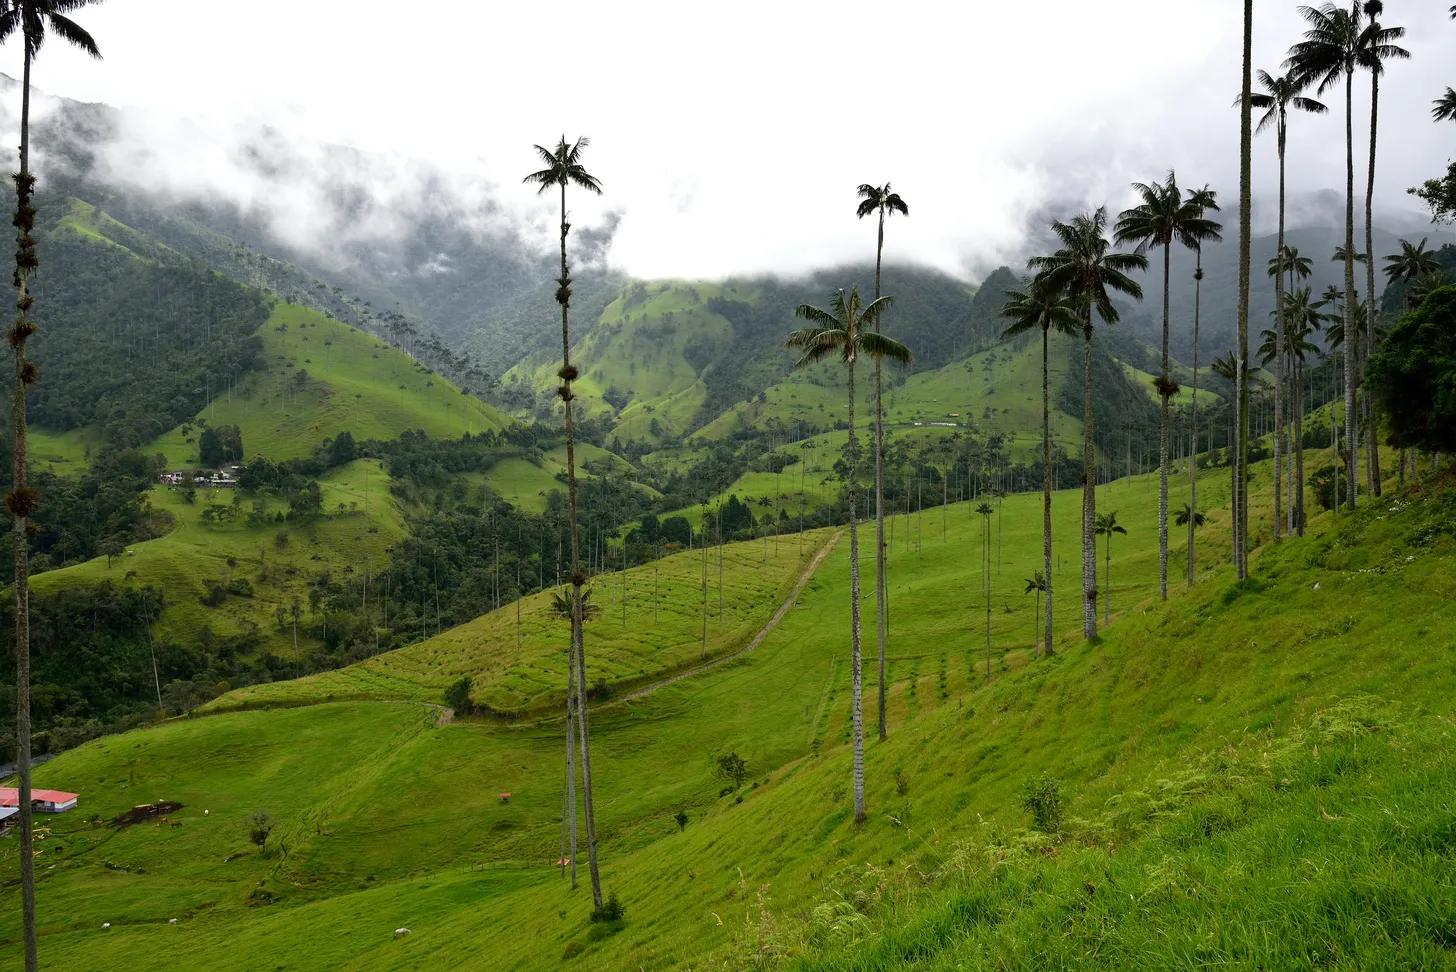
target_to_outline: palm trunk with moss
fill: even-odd
[[[1193,353],[1193,387],[1191,415],[1193,450],[1189,465],[1190,499],[1190,510],[1197,511],[1196,486],[1196,477],[1198,453],[1198,393],[1199,371],[1199,341],[1201,317],[1201,285],[1204,274],[1201,265],[1201,245],[1196,251],[1195,290],[1195,311]],[[1190,517],[1188,536],[1187,567],[1188,586],[1193,586],[1195,575],[1195,542],[1194,525]]]
[[[559,392],[564,404],[566,438],[572,596],[571,641],[576,668],[576,719],[579,732],[583,798],[590,875],[595,905],[600,908],[603,902],[596,848],[586,691],[587,682],[584,654],[582,589],[586,579],[581,569],[578,524],[577,484],[574,461],[574,426],[571,384],[578,373],[569,360],[569,308],[571,285],[566,254],[566,244],[569,227],[566,218],[566,188],[563,182],[561,190],[560,261],[561,267],[556,298],[562,310],[563,365],[558,374],[562,381]]]
[[[1346,504],[1351,510],[1356,507],[1357,479],[1358,472],[1356,468],[1358,415],[1355,398],[1356,376],[1355,365],[1359,346],[1354,269],[1354,170],[1353,147],[1353,69],[1348,69],[1346,75],[1347,186],[1344,272],[1345,294],[1344,308],[1345,340],[1345,428],[1346,450],[1349,457]]]
[[[856,501],[857,457],[857,440],[855,430],[855,385],[854,378],[855,358],[852,349],[848,361],[849,425],[849,456],[848,503],[850,542],[851,606],[852,724],[854,813],[856,822],[863,822],[866,818],[864,786],[860,591]],[[851,343],[858,337],[852,329],[848,335]]]
[[[1091,640],[1097,633],[1096,603],[1097,595],[1095,536],[1096,501],[1095,486],[1095,448],[1093,434],[1093,359],[1092,342],[1093,338],[1092,307],[1089,299],[1085,308],[1084,330],[1083,463],[1083,518],[1082,529],[1084,602],[1083,606],[1084,638]]]
[[[1247,575],[1247,544],[1248,522],[1247,487],[1247,456],[1249,429],[1248,356],[1249,298],[1251,281],[1250,250],[1251,214],[1252,98],[1252,42],[1253,0],[1244,0],[1243,70],[1241,106],[1239,287],[1237,315],[1238,343],[1238,398],[1239,402],[1238,467],[1234,502],[1238,506],[1239,518],[1234,540],[1238,577],[1243,580]]]
[[[1372,93],[1367,190],[1365,204],[1365,228],[1368,316],[1365,351],[1366,361],[1373,355],[1375,326],[1377,321],[1376,272],[1373,255],[1373,195],[1375,186],[1378,122],[1379,82],[1379,69],[1372,71]],[[1368,393],[1364,396],[1366,405],[1367,471],[1367,497],[1381,496],[1381,476],[1379,464],[1379,447],[1371,397]]]
[[[1274,538],[1276,542],[1282,539],[1282,523],[1281,488],[1283,455],[1280,451],[1283,434],[1284,338],[1285,334],[1284,269],[1283,264],[1287,257],[1285,249],[1286,172],[1286,126],[1281,102],[1277,134],[1277,145],[1279,161],[1279,198],[1278,231],[1275,270],[1276,299],[1274,408],[1275,414],[1275,433],[1273,437],[1274,489]]]
[[[1043,325],[1042,371],[1043,467],[1043,545],[1045,600],[1045,652],[1048,657],[1053,653],[1052,571],[1052,469],[1050,439],[1049,396],[1049,327]]]
[[[1159,385],[1160,413],[1158,529],[1159,537],[1160,596],[1163,600],[1167,600],[1168,548],[1168,502],[1170,467],[1170,401],[1172,386],[1169,341],[1170,317],[1170,298],[1169,294],[1171,251],[1173,240],[1169,237],[1164,247],[1163,314],[1161,373]]]
[[[24,955],[26,972],[38,969],[35,891],[33,813],[31,798],[31,731],[30,706],[28,518],[35,511],[37,496],[27,483],[27,431],[26,402],[28,385],[35,381],[35,367],[26,359],[26,342],[35,329],[26,315],[33,303],[27,289],[27,274],[38,266],[32,232],[36,215],[31,200],[35,180],[29,170],[29,133],[30,81],[32,57],[28,38],[22,38],[25,46],[23,73],[20,160],[19,172],[14,178],[17,196],[15,220],[17,239],[15,284],[18,292],[16,321],[9,338],[15,355],[13,466],[13,489],[6,502],[14,518],[13,535],[15,539],[14,582],[15,616],[18,802]]]
[[[875,363],[875,493],[876,541],[876,585],[878,664],[878,733],[881,740],[887,738],[886,711],[886,695],[887,592],[884,499],[884,437],[882,395],[882,361],[876,356]],[[879,215],[875,280],[875,300],[881,297],[881,263],[883,244],[884,210],[882,206]],[[876,317],[876,333],[881,328]]]

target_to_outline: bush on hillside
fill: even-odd
[[[452,709],[458,717],[472,714],[474,706],[470,696],[472,685],[472,679],[467,676],[461,678],[447,688],[444,694],[445,705]]]
[[[609,895],[606,901],[601,905],[594,908],[590,919],[592,923],[614,923],[623,921],[625,917],[625,908],[618,898],[617,894],[614,890]]]
[[[1388,440],[1391,445],[1445,452],[1456,450],[1456,287],[1445,287],[1432,291],[1417,309],[1405,315],[1366,365],[1366,375],[1391,428]]]
[[[1035,829],[1048,834],[1057,832],[1060,828],[1062,817],[1062,801],[1058,781],[1047,774],[1043,772],[1038,778],[1024,782],[1021,787],[1022,801],[1022,808],[1031,814]]]

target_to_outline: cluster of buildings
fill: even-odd
[[[237,487],[238,477],[242,469],[241,465],[233,464],[221,467],[214,471],[200,469],[174,471],[163,473],[159,478],[159,482],[170,487],[176,487],[189,484],[206,487],[222,487],[226,488]]]

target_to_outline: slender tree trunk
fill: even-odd
[[[1162,385],[1160,392],[1160,470],[1158,520],[1159,542],[1160,594],[1163,600],[1167,600],[1168,550],[1168,503],[1170,464],[1170,398],[1168,392],[1171,383],[1169,340],[1170,316],[1170,264],[1173,241],[1169,239],[1164,248],[1163,316],[1161,369]],[[1107,612],[1106,602],[1109,598],[1104,594],[1104,611]]]
[[[1051,461],[1049,395],[1049,328],[1044,325],[1042,354],[1043,484],[1043,551],[1045,586],[1045,652],[1049,657],[1053,651],[1052,572],[1052,465]]]
[[[1253,0],[1244,0],[1243,69],[1241,107],[1239,288],[1237,314],[1239,379],[1239,468],[1235,501],[1240,511],[1240,519],[1234,540],[1240,580],[1247,576],[1247,543],[1248,519],[1246,471],[1249,427],[1248,360],[1249,297],[1251,280],[1250,253],[1252,123],[1252,66]]]
[[[1368,312],[1365,352],[1367,361],[1374,354],[1374,335],[1377,318],[1376,275],[1373,253],[1373,195],[1375,187],[1378,125],[1379,83],[1379,70],[1372,72],[1372,91],[1370,137],[1367,190],[1365,204],[1365,240]],[[1364,397],[1366,405],[1366,433],[1368,446],[1367,473],[1367,497],[1381,496],[1381,476],[1379,464],[1379,445],[1372,401],[1368,391]]]
[[[1106,588],[1103,598],[1104,608],[1104,627],[1110,626],[1110,595],[1111,591],[1110,578],[1110,552],[1111,534],[1109,533],[1105,542],[1105,566],[1104,577]]]
[[[1302,361],[1296,363],[1298,382],[1296,390],[1297,406],[1297,420],[1295,432],[1295,487],[1291,495],[1291,502],[1294,508],[1294,529],[1299,537],[1303,537],[1305,526],[1304,487],[1304,451],[1303,440],[1305,409],[1304,366]]]
[[[1190,497],[1189,501],[1190,511],[1196,513],[1197,507],[1196,480],[1198,445],[1198,411],[1199,351],[1201,312],[1201,283],[1204,275],[1201,266],[1201,246],[1196,250],[1194,339],[1193,346],[1193,394],[1191,418],[1192,424],[1193,452],[1189,465]],[[1195,540],[1193,518],[1190,517],[1188,536],[1188,587],[1193,587],[1195,576]]]
[[[1344,281],[1346,295],[1344,304],[1345,340],[1345,428],[1346,447],[1350,458],[1348,472],[1346,501],[1349,509],[1356,508],[1358,475],[1356,467],[1358,418],[1355,396],[1357,379],[1355,365],[1359,346],[1354,269],[1354,188],[1352,70],[1346,70],[1347,183]]]
[[[589,864],[595,907],[603,905],[596,848],[586,695],[587,682],[584,654],[582,588],[586,578],[581,570],[578,525],[577,485],[574,462],[574,426],[571,384],[576,374],[569,357],[569,318],[570,280],[566,254],[566,243],[569,226],[566,220],[566,190],[564,182],[561,189],[561,221],[560,244],[561,273],[557,295],[562,311],[563,364],[560,374],[566,433],[572,594],[572,648],[575,658],[577,681],[577,721],[580,735],[582,782]]]
[[[36,972],[38,964],[34,864],[34,843],[31,774],[30,653],[28,534],[28,520],[34,506],[34,495],[28,486],[26,388],[33,380],[33,368],[26,359],[26,341],[32,329],[26,313],[33,303],[27,289],[27,272],[36,265],[34,243],[31,237],[35,213],[30,203],[34,182],[29,170],[29,132],[30,80],[32,59],[28,37],[21,37],[25,49],[23,70],[20,169],[15,179],[17,194],[17,265],[15,280],[18,290],[16,324],[10,336],[15,353],[13,468],[13,489],[8,505],[14,517],[15,558],[14,571],[17,735],[17,760],[23,936],[26,972]]]
[[[876,587],[878,666],[878,733],[881,740],[887,738],[886,711],[886,648],[888,620],[886,606],[887,594],[884,503],[884,439],[882,393],[882,361],[876,356],[875,363],[875,492],[876,540]],[[879,216],[875,281],[875,300],[881,297],[881,261],[883,245],[884,212],[882,207]],[[876,334],[881,328],[876,320]]]
[[[571,873],[571,885],[573,889],[577,886],[577,823],[575,783],[575,749],[574,734],[575,678],[574,649],[569,640],[568,649],[568,667],[567,708],[565,724],[565,766],[566,778],[563,793],[562,842],[562,877],[565,877],[566,863],[569,859]],[[570,854],[566,854],[568,829],[570,837]]]
[[[852,351],[848,366],[849,416],[849,466],[848,507],[850,536],[852,705],[854,814],[856,822],[863,822],[866,818],[864,791],[861,639],[859,560],[857,532],[856,493],[857,463],[857,445],[854,416],[855,410],[854,358]],[[852,342],[856,336],[852,329],[848,337]]]
[[[1279,189],[1279,222],[1275,279],[1276,289],[1276,320],[1275,353],[1276,370],[1274,393],[1275,427],[1282,429],[1283,420],[1282,399],[1284,380],[1284,339],[1285,335],[1284,276],[1283,263],[1285,259],[1285,211],[1286,123],[1281,104],[1278,133]],[[1281,435],[1276,433],[1273,444],[1274,457],[1274,538],[1277,543],[1282,539],[1281,479],[1282,475]]]
[[[1082,529],[1083,561],[1082,565],[1084,596],[1083,612],[1084,638],[1091,639],[1096,636],[1097,628],[1096,612],[1097,590],[1095,571],[1096,470],[1093,431],[1092,368],[1092,311],[1090,305],[1086,308],[1086,319],[1084,323],[1084,359],[1083,518]]]

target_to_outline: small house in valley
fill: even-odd
[[[52,813],[63,812],[76,807],[78,799],[78,794],[55,790],[33,789],[31,792],[32,808],[38,811]],[[0,787],[0,808],[19,808],[19,789],[11,787]]]

